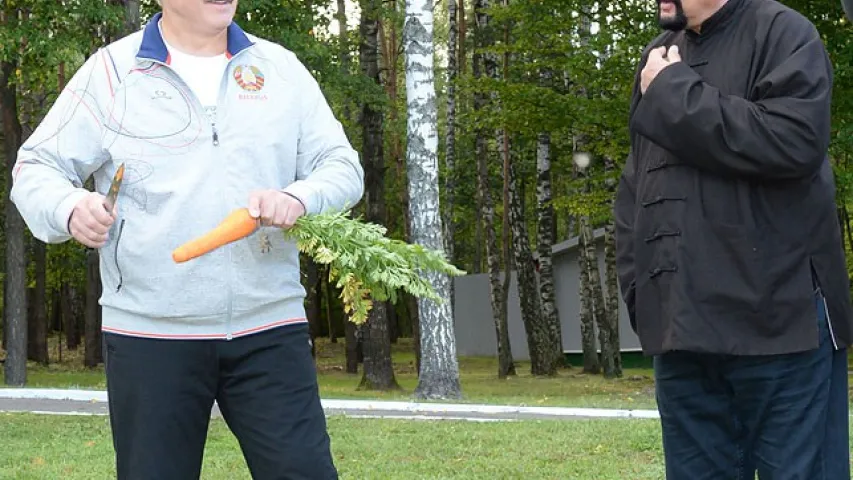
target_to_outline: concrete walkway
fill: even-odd
[[[633,410],[555,407],[529,407],[470,404],[400,402],[388,401],[323,399],[322,404],[327,415],[342,415],[354,418],[393,418],[413,420],[515,421],[520,420],[563,420],[593,418],[653,419],[659,418],[657,410]],[[107,392],[94,390],[24,389],[0,388],[0,412],[25,412],[66,415],[108,415]],[[211,415],[215,417],[221,415],[215,404]]]

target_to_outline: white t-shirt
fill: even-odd
[[[175,70],[195,94],[208,112],[214,110],[216,106],[223,75],[228,63],[228,57],[224,54],[213,56],[197,56],[184,53],[171,45],[163,38],[170,55],[170,67]]]

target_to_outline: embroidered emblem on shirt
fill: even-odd
[[[263,88],[265,80],[263,73],[255,66],[241,66],[236,67],[234,71],[234,77],[237,83],[243,90],[251,92],[258,92]]]

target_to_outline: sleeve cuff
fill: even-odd
[[[69,225],[70,216],[77,203],[89,193],[86,189],[76,189],[64,198],[57,207],[54,212],[54,228],[58,231],[70,236]]]
[[[293,183],[282,190],[282,192],[298,200],[304,206],[306,215],[311,214],[319,214],[319,207],[315,199],[315,193],[312,187],[305,182],[300,180]]]
[[[683,60],[668,66],[661,70],[642,95],[631,120],[631,127],[636,129],[639,133],[656,142],[655,133],[667,130],[662,123],[674,107],[673,102],[673,78],[682,78],[686,75],[696,74]],[[659,115],[662,111],[666,115]]]

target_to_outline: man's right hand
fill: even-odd
[[[81,199],[74,207],[69,222],[69,231],[74,238],[85,246],[93,248],[100,248],[107,242],[108,232],[115,220],[115,207],[112,212],[108,212],[105,206],[105,196],[92,192]]]

